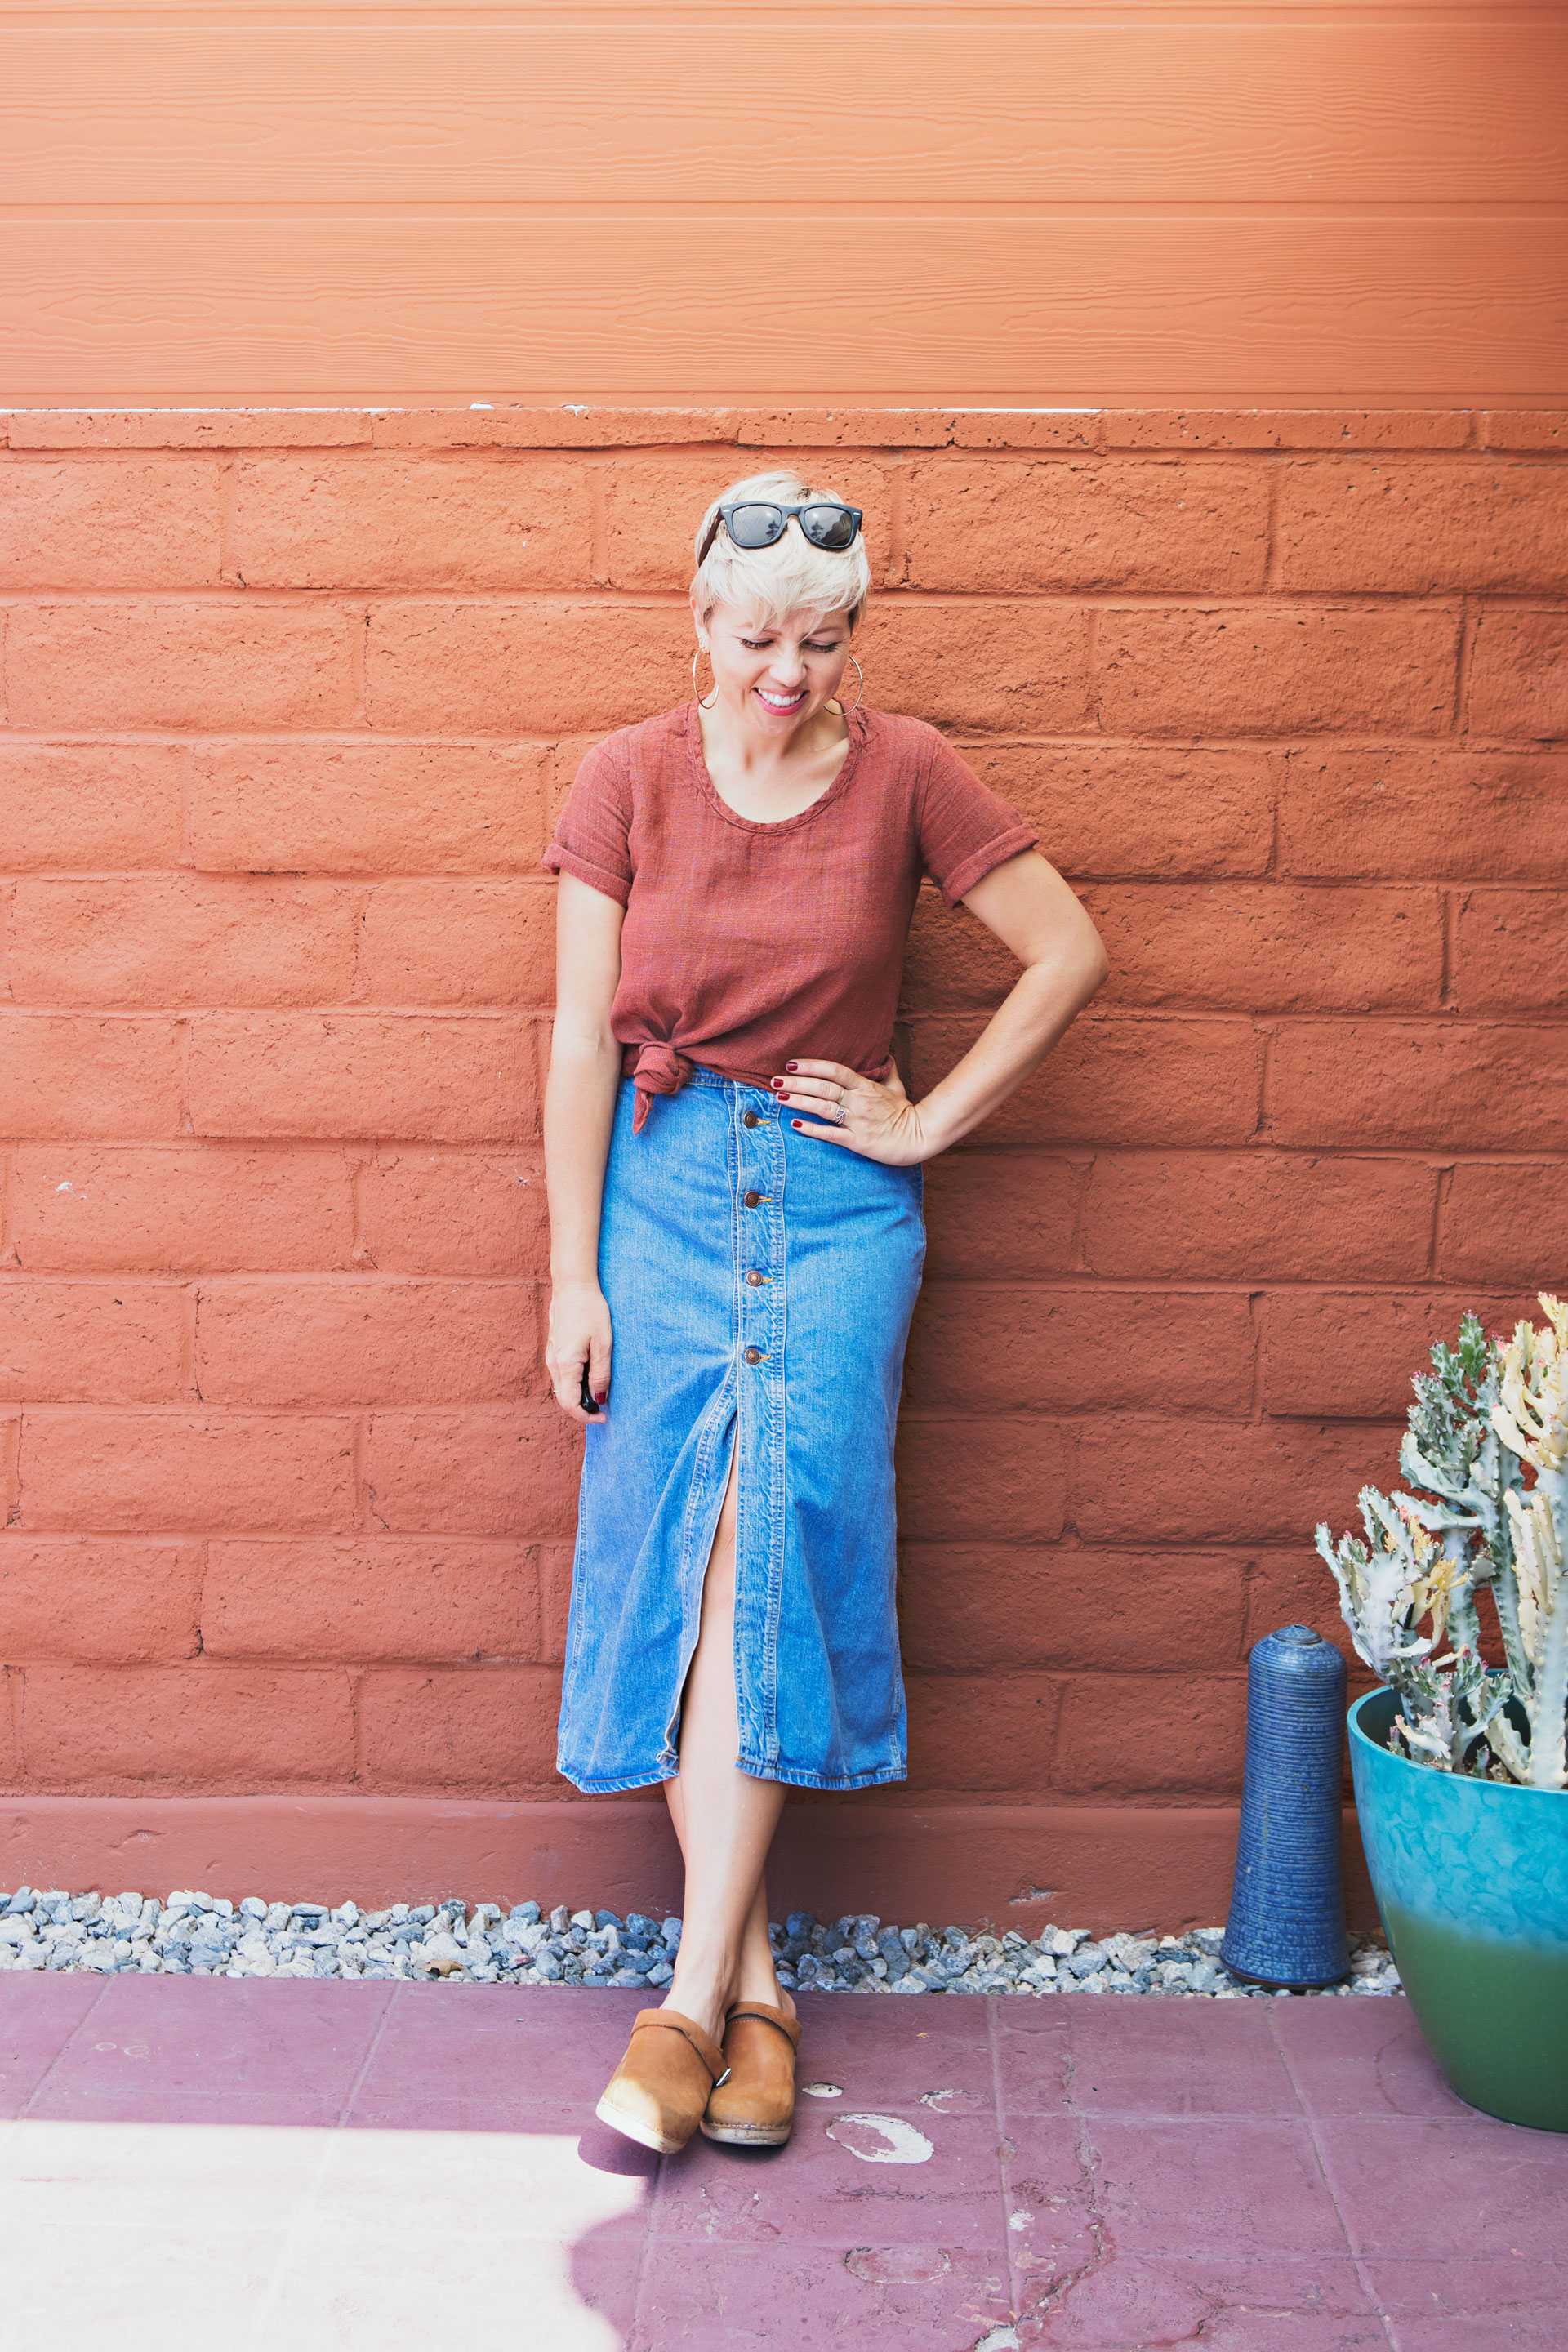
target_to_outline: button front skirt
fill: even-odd
[[[558,1751],[558,1769],[585,1792],[626,1791],[677,1774],[680,1697],[700,1628],[703,1581],[735,1448],[739,1445],[735,1654],[740,1768],[755,1777],[820,1789],[858,1789],[905,1777],[905,1717],[895,1609],[894,1434],[905,1345],[925,1253],[921,1170],[889,1168],[789,1128],[790,1114],[764,1092],[700,1068],[681,1093],[656,1099],[642,1132],[632,1134],[634,1084],[622,1081],[605,1171],[599,1273],[615,1328],[607,1416],[586,1427]]]

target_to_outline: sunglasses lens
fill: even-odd
[[[727,525],[731,538],[737,546],[748,549],[759,549],[773,544],[782,534],[786,520],[778,508],[768,504],[747,504],[732,509]]]
[[[799,518],[802,528],[809,541],[818,548],[834,551],[846,550],[852,542],[857,529],[852,510],[837,505],[823,505],[805,509]]]

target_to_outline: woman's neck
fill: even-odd
[[[756,822],[777,821],[800,813],[826,793],[847,754],[850,730],[842,709],[827,704],[789,738],[764,740],[721,705],[707,710],[699,702],[698,716],[704,760],[715,791],[736,813]]]

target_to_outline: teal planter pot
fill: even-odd
[[[1568,2133],[1568,1792],[1538,1790],[1438,1772],[1391,1753],[1384,1741],[1399,1701],[1384,1688],[1363,1696],[1349,1710],[1352,1763],[1361,1831],[1384,1926],[1412,2008],[1445,2076],[1460,2097],[1490,2115],[1538,2128]]]

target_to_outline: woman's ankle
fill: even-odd
[[[731,1985],[716,1982],[711,1976],[692,1974],[684,1984],[679,1971],[667,1990],[663,2003],[702,2027],[717,2042],[721,2042],[726,2014],[735,1997]]]
[[[683,1985],[679,1975],[668,1989],[664,2003],[698,2023],[717,2041],[721,2041],[729,2011],[740,2001],[754,2001],[779,2009],[791,2018],[797,2014],[793,1998],[778,1983],[775,1973],[758,1969],[742,1971],[738,1980],[720,1988],[711,1978],[695,1979]]]
[[[777,2008],[792,2017],[796,2013],[792,1997],[779,1985],[774,1969],[742,1969],[734,2000],[753,2001]]]

